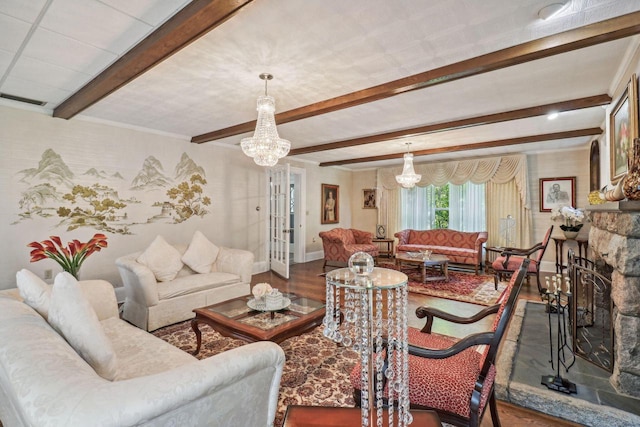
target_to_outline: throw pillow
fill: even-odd
[[[97,374],[106,379],[112,381],[116,378],[117,362],[115,353],[112,344],[105,333],[92,306],[82,291],[76,279],[70,273],[62,272],[56,276],[52,291],[49,315],[49,322],[53,328],[57,330],[83,359],[95,370]]]
[[[38,312],[43,317],[47,320],[49,310],[51,295],[51,287],[36,275],[27,269],[22,269],[16,273],[17,286],[20,292],[20,296],[24,299],[24,302]]]
[[[219,248],[207,239],[200,231],[196,231],[193,236],[188,248],[182,257],[182,262],[198,273],[207,273],[211,272],[212,265],[215,262],[219,252]]]
[[[147,249],[137,258],[138,262],[148,267],[153,273],[158,281],[169,281],[174,279],[183,266],[180,252],[175,248],[164,240],[163,236],[157,236]]]

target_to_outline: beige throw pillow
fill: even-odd
[[[169,281],[174,279],[183,266],[180,252],[166,241],[162,236],[157,236],[147,249],[138,257],[136,261],[146,266],[151,270],[158,281]]]
[[[38,312],[43,317],[47,320],[49,310],[51,295],[51,287],[36,275],[27,269],[22,269],[16,273],[16,280],[20,295],[24,300],[24,302]]]
[[[200,231],[196,231],[193,236],[188,248],[182,257],[182,262],[198,273],[209,273],[219,253],[219,248],[207,239]]]
[[[62,272],[56,276],[51,296],[51,302],[49,312],[49,324],[58,331],[82,358],[95,370],[97,374],[106,379],[112,381],[116,378],[117,368],[116,356],[112,345],[105,333],[92,306],[83,293],[76,279],[68,273]]]

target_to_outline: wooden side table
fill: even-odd
[[[394,245],[395,239],[387,239],[389,238],[381,239],[375,238],[371,242],[378,244],[380,248],[379,252],[379,256],[383,256],[388,258],[392,258],[394,254]],[[386,249],[383,249],[383,247],[386,243]]]
[[[578,250],[579,252],[578,256],[582,258],[587,256],[588,244],[588,238],[582,238],[578,237],[574,239],[569,239],[563,235],[551,236],[551,238],[554,240],[556,252],[556,273],[561,273],[566,267],[564,264],[564,255],[563,248],[565,241],[570,240],[575,240],[578,246]],[[583,254],[583,248],[584,250],[584,257]]]
[[[352,407],[331,407],[311,406],[289,405],[285,414],[283,427],[352,427],[361,425],[361,409]],[[437,412],[428,410],[410,410],[414,420],[411,426],[430,427],[443,427]],[[383,423],[384,427],[388,427],[388,417],[387,410],[384,410]]]

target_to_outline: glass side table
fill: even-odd
[[[372,426],[383,417],[385,383],[388,383],[388,401],[398,402],[397,407],[390,407],[392,414],[385,417],[389,422],[390,427],[396,426],[403,427],[409,425],[413,419],[409,411],[407,324],[407,275],[396,270],[373,267],[373,259],[370,255],[360,252],[353,255],[349,261],[350,267],[331,271],[326,276],[326,311],[324,321],[324,335],[336,342],[352,348],[360,354],[361,370],[361,426]],[[386,370],[384,362],[389,362]]]

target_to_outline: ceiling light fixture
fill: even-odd
[[[271,167],[276,165],[279,159],[286,156],[289,152],[291,145],[289,141],[279,137],[276,126],[274,114],[275,112],[275,99],[267,94],[267,86],[268,80],[274,79],[272,75],[268,73],[263,73],[258,76],[265,81],[265,92],[264,96],[259,96],[257,100],[257,107],[258,115],[256,127],[253,137],[249,137],[241,139],[241,147],[245,155],[252,157],[257,165]]]
[[[547,20],[552,18],[560,14],[570,3],[570,1],[562,1],[558,2],[554,2],[540,9],[538,13],[539,18],[543,20]]]
[[[559,112],[555,111],[551,111],[553,112],[548,113],[547,118],[548,120],[552,120],[556,119],[559,115]]]
[[[407,153],[404,154],[404,163],[403,170],[401,175],[396,175],[396,180],[402,187],[407,188],[411,188],[415,186],[421,179],[421,175],[415,173],[413,162],[413,154],[409,152],[409,148],[412,143],[407,143]]]

